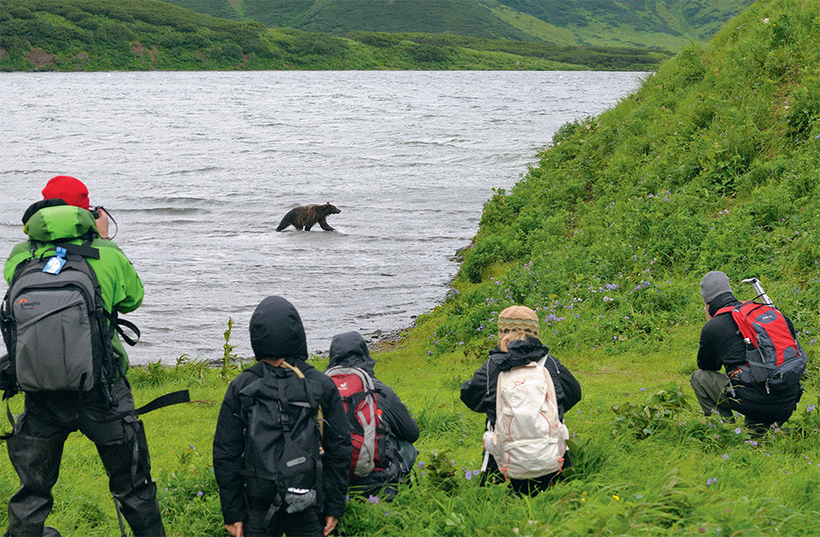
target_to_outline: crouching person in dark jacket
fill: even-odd
[[[774,422],[782,423],[790,417],[802,395],[802,389],[799,384],[785,391],[767,390],[764,384],[743,384],[735,381],[730,385],[730,375],[747,365],[746,344],[731,313],[726,310],[718,314],[719,310],[728,307],[732,308],[740,304],[733,294],[728,276],[719,270],[705,274],[700,284],[701,295],[705,305],[704,310],[707,321],[701,331],[697,361],[698,369],[691,374],[690,383],[705,415],[709,417],[715,410],[725,421],[734,422],[733,410],[745,416],[745,426],[755,433],[765,432]],[[791,321],[786,319],[793,338],[795,334]]]
[[[346,332],[333,337],[330,348],[328,369],[324,372],[336,379],[344,398],[347,386],[345,382],[350,378],[343,368],[357,368],[363,370],[372,379],[376,405],[379,417],[379,425],[376,429],[376,442],[377,460],[370,472],[357,471],[356,464],[359,459],[355,456],[350,472],[352,493],[368,496],[372,495],[390,498],[397,493],[396,485],[408,474],[419,451],[412,445],[419,437],[419,428],[406,407],[392,389],[376,378],[374,372],[375,360],[371,357],[365,339],[357,332]],[[362,438],[361,424],[356,416],[356,408],[363,397],[362,393],[351,394],[352,398],[346,399],[348,420],[352,434]],[[357,442],[353,441],[353,451],[357,451]],[[337,377],[334,371],[342,374]]]
[[[299,314],[287,300],[275,296],[264,299],[255,310],[250,323],[250,338],[257,363],[243,372],[229,384],[218,418],[213,447],[214,470],[219,489],[225,528],[235,537],[262,537],[286,535],[290,537],[314,537],[330,535],[344,512],[351,455],[351,441],[343,404],[333,381],[305,362],[308,357],[305,333]]]
[[[461,387],[461,400],[473,411],[486,413],[489,432],[496,428],[497,414],[497,393],[499,374],[528,366],[535,362],[543,364],[554,384],[555,400],[559,423],[554,429],[550,423],[550,434],[561,427],[566,432],[563,422],[565,412],[581,400],[581,387],[570,371],[551,355],[538,338],[539,330],[539,319],[534,311],[524,306],[512,306],[501,312],[498,317],[499,345],[490,351],[488,360],[478,369],[470,380],[464,382]],[[554,447],[559,453],[557,459],[557,470],[541,475],[535,470],[533,475],[520,479],[510,478],[510,483],[516,492],[534,495],[548,487],[556,481],[562,470],[571,466],[569,453],[565,451],[565,438],[561,438],[558,444],[564,447]],[[493,479],[499,479],[499,466],[492,454],[485,450],[485,476],[489,475]],[[532,453],[532,459],[538,459],[544,453]],[[518,457],[527,458],[519,452]],[[488,437],[485,433],[485,445]]]

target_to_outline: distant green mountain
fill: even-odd
[[[342,36],[352,31],[453,34],[473,37],[543,42],[561,45],[630,46],[662,48],[678,52],[691,42],[707,42],[725,22],[751,4],[753,0],[317,0],[168,0],[174,4],[197,12],[240,20],[260,22],[270,27],[285,27]]]
[[[236,21],[195,12],[164,2],[149,0],[1,0],[0,5],[0,71],[60,70],[65,71],[137,70],[404,69],[537,70],[652,70],[673,54],[667,51],[619,47],[564,47],[546,43],[488,39],[440,34],[352,32],[346,38],[292,29],[269,28],[258,22]]]

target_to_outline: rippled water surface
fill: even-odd
[[[241,357],[251,357],[247,326],[253,309],[263,297],[277,293],[292,301],[302,315],[311,352],[326,352],[333,334],[354,329],[366,333],[403,328],[442,300],[458,267],[452,257],[476,233],[483,204],[497,187],[510,188],[537,160],[537,152],[563,123],[603,112],[638,86],[644,74],[601,72],[344,72],[149,73],[0,73],[2,97],[0,160],[0,252],[4,259],[14,243],[24,239],[20,217],[52,175],[75,175],[90,187],[92,203],[105,206],[120,225],[116,240],[140,273],[146,289],[143,307],[126,317],[142,328],[142,340],[129,352],[133,362],[173,361],[182,354],[205,359],[221,358],[223,338],[229,316],[236,322],[233,340]],[[279,220],[291,207],[330,201],[342,210],[327,220],[337,231],[274,232]]]

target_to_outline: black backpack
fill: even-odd
[[[106,312],[99,283],[86,258],[99,258],[99,251],[87,242],[81,245],[65,244],[57,245],[54,257],[33,258],[18,265],[11,283],[0,308],[0,323],[8,354],[0,375],[0,389],[5,390],[4,399],[18,392],[65,391],[87,392],[99,385],[110,399],[110,387],[120,372],[120,363],[112,344],[115,329],[121,332],[120,323],[129,326],[138,336],[139,332],[134,325]],[[132,345],[137,342],[123,334],[124,340]]]
[[[322,466],[320,455],[321,432],[320,427],[320,405],[323,389],[319,381],[306,378],[298,368],[283,361],[282,368],[271,368],[259,363],[247,370],[261,377],[249,384],[239,392],[245,436],[244,467],[247,494],[256,501],[270,505],[267,521],[282,507],[288,513],[299,512],[321,502]]]

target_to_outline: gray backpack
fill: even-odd
[[[67,244],[57,247],[57,255],[49,258],[33,258],[18,266],[2,304],[2,330],[8,353],[8,365],[3,376],[7,398],[17,392],[64,391],[88,391],[100,384],[110,397],[108,389],[115,378],[119,362],[115,356],[112,341],[119,322],[114,315],[106,313],[100,287],[95,274],[85,257],[99,257],[99,251],[86,244],[79,246]],[[62,265],[58,270],[54,270],[55,265]]]

